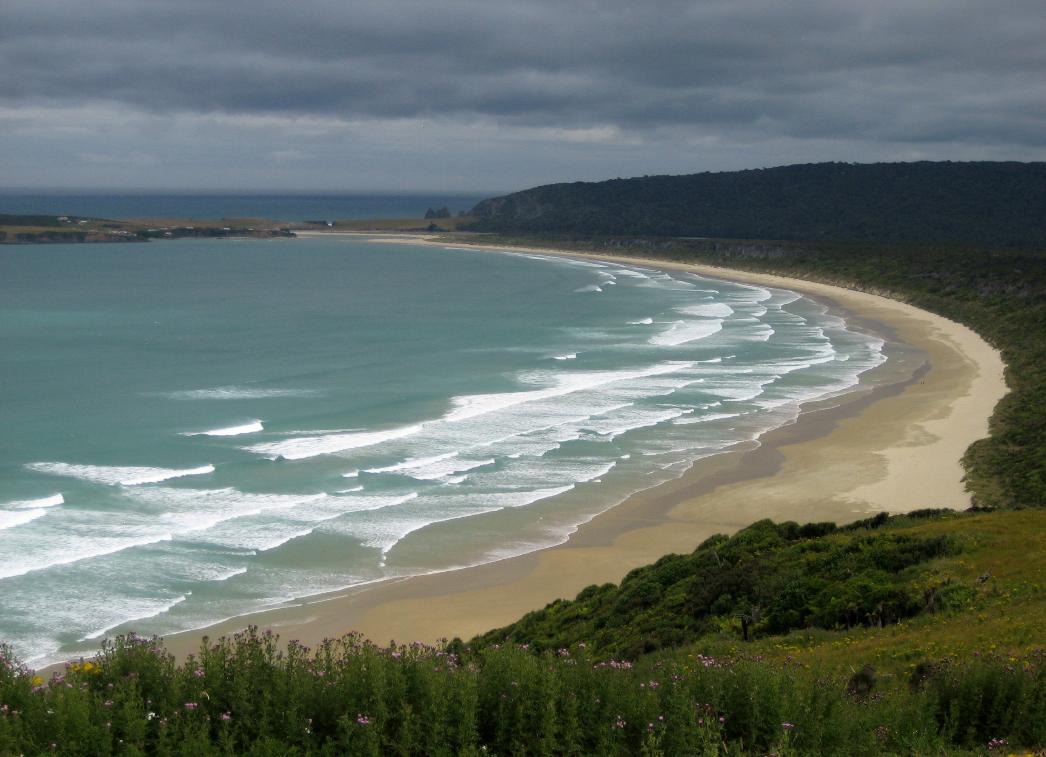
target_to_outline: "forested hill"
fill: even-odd
[[[582,235],[686,236],[813,241],[817,240],[978,244],[997,246],[1046,246],[1046,163],[994,162],[916,162],[864,164],[834,163],[802,164],[765,169],[672,176],[650,176],[593,183],[579,182],[547,185],[480,202],[470,213],[478,217],[473,229],[506,233],[564,233]]]

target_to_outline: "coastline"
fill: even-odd
[[[797,279],[650,259],[439,241],[424,237],[388,236],[380,241],[576,257],[634,264],[790,289],[826,302],[849,316],[877,325],[925,353],[929,365],[912,379],[844,396],[835,402],[806,405],[797,423],[765,434],[757,450],[727,453],[700,462],[680,478],[635,495],[583,525],[562,545],[480,566],[384,582],[305,600],[297,605],[234,618],[204,629],[167,636],[166,646],[179,657],[194,651],[202,636],[218,637],[255,624],[309,644],[354,630],[375,641],[434,641],[443,637],[470,636],[501,626],[560,597],[571,598],[586,585],[620,580],[627,571],[671,552],[688,552],[713,533],[732,532],[760,519],[848,522],[884,510],[899,512],[926,507],[967,507],[970,500],[962,488],[960,459],[968,444],[987,434],[987,419],[1005,392],[1000,355],[969,329],[944,318],[883,297]],[[935,492],[930,502],[920,493]]]

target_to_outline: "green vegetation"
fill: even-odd
[[[504,233],[554,233],[584,235],[645,235],[722,238],[985,244],[995,246],[1042,246],[1046,241],[1046,163],[986,162],[918,162],[866,164],[820,163],[742,171],[671,176],[651,176],[594,183],[570,183],[547,185],[480,202],[470,213],[479,217],[473,230]]]
[[[730,537],[712,537],[689,555],[667,555],[652,565],[631,571],[619,585],[588,586],[573,602],[561,600],[528,615],[507,628],[491,631],[474,641],[482,645],[499,641],[526,642],[538,649],[556,649],[586,642],[594,653],[631,659],[658,649],[675,647],[721,629],[735,629],[745,641],[758,636],[808,628],[837,629],[887,625],[923,612],[963,606],[973,589],[950,579],[927,574],[926,563],[960,552],[959,540],[949,534],[923,538],[895,530],[871,531],[867,528],[889,522],[883,517],[842,529],[829,522],[808,524],[759,522]],[[907,520],[934,513],[912,514]]]
[[[632,574],[620,587],[601,587],[608,603],[622,602],[633,623],[657,622],[633,603],[636,582],[665,581],[664,600],[679,586],[696,591],[692,577],[714,580],[716,570],[699,557],[717,553],[723,579],[743,583],[742,568],[761,574],[751,585],[768,589],[776,580],[766,568],[772,566],[809,591],[764,599],[768,612],[743,642],[739,617],[724,609],[717,624],[696,625],[674,639],[682,645],[623,661],[614,654],[636,630],[627,622],[593,642],[555,647],[590,621],[576,610],[591,590],[574,602],[550,605],[540,622],[521,621],[516,638],[529,623],[536,637],[528,643],[454,642],[434,648],[416,644],[381,648],[351,636],[308,650],[293,642],[284,650],[272,634],[250,631],[201,646],[199,654],[179,665],[156,641],[127,636],[108,643],[99,659],[75,664],[46,681],[0,652],[0,754],[214,754],[505,755],[924,754],[967,754],[1040,748],[1046,743],[1046,655],[1040,647],[1046,616],[1046,564],[1026,556],[1046,547],[1046,512],[1030,511],[881,517],[847,528],[760,523],[731,538],[716,537],[687,557],[672,557]],[[818,607],[817,575],[835,570],[840,577],[902,592],[918,607],[898,623],[875,607],[847,631],[847,610],[828,610],[837,631],[806,627],[778,636],[776,624],[795,625],[788,613]],[[936,601],[926,602],[931,587],[939,587]],[[853,595],[854,608],[866,600]]]

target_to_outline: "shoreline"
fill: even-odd
[[[435,240],[428,236],[389,235],[375,240],[382,242],[583,258],[695,273],[705,276],[785,288],[824,302],[851,321],[863,322],[925,353],[927,363],[910,378],[851,391],[833,400],[805,403],[796,422],[763,434],[756,449],[726,452],[698,462],[679,478],[635,494],[578,527],[563,544],[485,564],[381,582],[304,599],[297,604],[228,619],[208,627],[166,636],[165,646],[180,658],[196,650],[201,638],[229,635],[251,624],[275,630],[283,640],[296,639],[308,645],[355,630],[378,643],[472,636],[507,624],[557,598],[572,598],[586,585],[620,580],[628,571],[671,552],[688,552],[714,533],[731,533],[759,519],[848,522],[880,511],[903,512],[926,507],[966,508],[970,501],[962,486],[961,456],[970,443],[986,435],[989,415],[1006,391],[1000,355],[968,328],[892,299],[805,280],[645,258]],[[375,239],[374,233],[316,232],[302,236],[348,235]],[[935,493],[930,501],[920,495],[928,490]]]

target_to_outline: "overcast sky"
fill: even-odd
[[[0,0],[0,187],[500,192],[556,181],[762,167],[800,162],[937,159],[1045,160],[1046,151],[1046,0],[1024,0],[459,0]]]

